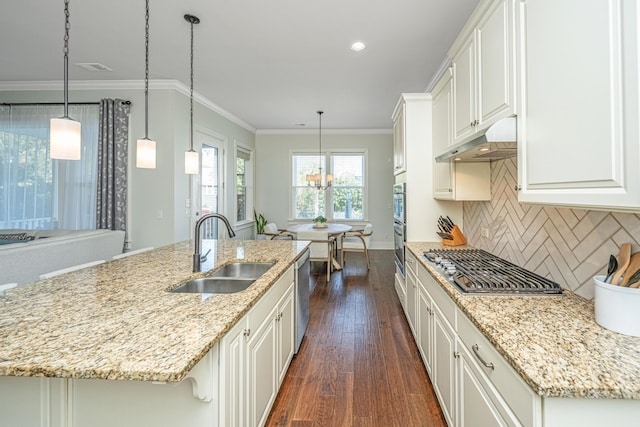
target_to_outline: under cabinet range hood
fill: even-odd
[[[443,153],[436,156],[435,160],[439,163],[443,163],[452,160],[459,162],[485,162],[513,157],[517,156],[516,127],[516,117],[508,117],[500,120],[486,129],[483,134],[469,141],[458,144],[450,147]]]

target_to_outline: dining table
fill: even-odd
[[[336,243],[335,250],[338,250],[337,244],[339,236],[347,232],[352,230],[352,226],[347,224],[335,223],[325,223],[321,226],[311,223],[304,223],[300,224],[294,224],[287,227],[285,231],[295,234],[298,232],[309,232],[313,231],[322,232],[327,232],[330,237],[336,237]],[[338,270],[342,270],[342,265],[337,260],[337,255],[333,259],[333,266]]]

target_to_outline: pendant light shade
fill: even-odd
[[[187,14],[183,16],[185,20],[190,23],[191,30],[190,34],[191,34],[190,72],[190,149],[185,154],[185,174],[199,174],[199,155],[193,148],[193,93],[194,69],[193,65],[194,51],[194,45],[193,28],[194,24],[200,23],[199,17]]]
[[[71,160],[80,160],[81,156],[81,123],[66,116],[64,117],[50,119],[50,156],[52,159]]]
[[[155,169],[156,167],[156,142],[148,138],[148,121],[149,117],[148,110],[148,97],[149,75],[149,0],[146,0],[145,17],[145,134],[144,138],[138,139],[136,145],[136,168]]]
[[[185,152],[185,174],[199,174],[199,157],[198,152],[192,150],[188,150],[190,151]]]
[[[156,141],[147,138],[137,139],[136,150],[136,168],[155,169],[156,167]]]
[[[52,159],[77,160],[81,160],[81,123],[68,117],[68,70],[69,32],[70,28],[69,17],[69,0],[65,0],[65,7],[64,11],[65,15],[64,56],[64,115],[59,118],[52,118],[50,121],[50,156]]]

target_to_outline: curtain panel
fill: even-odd
[[[100,103],[99,116],[100,120],[98,142],[98,168],[96,214],[96,229],[102,229],[121,230],[126,232],[127,206],[127,175],[128,153],[128,127],[130,106],[127,102],[120,99],[102,99]]]

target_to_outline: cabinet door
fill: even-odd
[[[455,426],[455,396],[456,370],[454,354],[455,350],[455,335],[437,308],[438,307],[434,307],[434,335],[433,384],[440,401],[442,409],[448,425]]]
[[[485,123],[493,123],[499,119],[512,114],[514,110],[514,59],[513,55],[514,35],[512,26],[513,0],[502,0],[494,4],[487,12],[478,25],[476,34],[477,52],[477,76],[478,82],[477,99],[478,111],[477,116],[480,128]]]
[[[285,294],[279,304],[279,315],[277,324],[278,332],[278,384],[281,384],[283,380],[293,356],[295,339],[294,324],[295,315],[294,306],[294,284],[292,283],[289,289]]]
[[[630,209],[640,207],[640,186],[638,113],[638,4],[632,0],[605,0],[584,2],[579,0],[538,0],[519,2],[521,20],[519,65],[522,88],[518,128],[520,201],[565,205]],[[569,22],[572,30],[566,30]]]
[[[246,338],[245,334],[246,330],[246,323],[243,319],[230,330],[224,337],[221,342],[220,365],[221,381],[220,400],[220,425],[232,427],[245,427],[247,418],[245,397],[246,389]]]
[[[416,278],[413,272],[408,268],[406,268],[406,309],[407,319],[412,332],[414,336],[414,338],[417,337],[416,313],[417,295],[417,287]]]
[[[418,305],[418,309],[419,333],[417,341],[419,350],[421,354],[427,371],[430,376],[432,375],[432,364],[433,338],[432,315],[431,300],[429,296],[421,286],[419,286]]]
[[[462,353],[460,360],[459,407],[459,427],[506,427],[507,425],[495,408],[473,371],[465,353]]]
[[[476,109],[475,104],[475,44],[473,34],[462,46],[460,50],[453,59],[452,69],[453,73],[453,97],[454,101],[453,105],[454,109],[453,119],[454,133],[454,144],[475,132]]]
[[[406,170],[405,163],[405,105],[402,104],[396,117],[394,123],[394,174],[398,174]]]
[[[263,425],[268,415],[269,409],[275,397],[277,376],[276,369],[276,325],[277,307],[273,307],[265,321],[255,333],[252,331],[248,345],[248,368],[249,380],[248,384],[249,418],[248,425],[255,426]]]
[[[453,126],[452,122],[453,106],[453,95],[451,74],[451,70],[448,70],[436,86],[433,93],[432,116],[433,125],[432,129],[433,149],[433,153],[434,157],[443,153],[452,143],[452,134]],[[433,188],[434,198],[446,200],[450,200],[454,199],[454,166],[453,162],[439,163],[434,162],[433,171]]]

